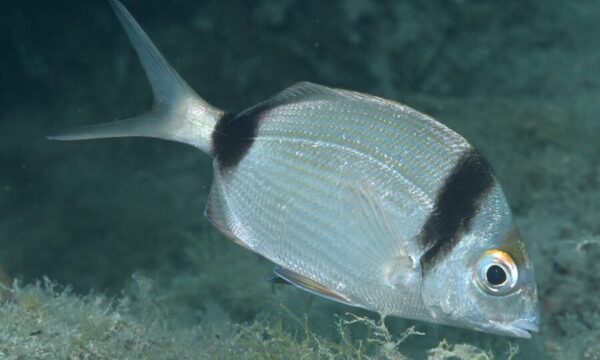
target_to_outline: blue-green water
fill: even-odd
[[[129,1],[124,3],[177,70],[200,95],[217,106],[234,111],[250,106],[295,82],[304,80],[371,93],[402,102],[432,115],[465,136],[485,153],[504,186],[536,268],[542,312],[542,330],[531,340],[516,340],[464,330],[390,318],[386,323],[394,337],[412,325],[427,335],[410,337],[397,348],[411,358],[423,358],[445,338],[452,344],[469,343],[504,359],[510,343],[520,345],[519,359],[600,359],[600,221],[600,52],[597,44],[599,1],[387,1],[351,0],[332,2],[300,1]],[[338,314],[352,313],[377,319],[374,314],[319,299],[298,290],[270,286],[271,263],[240,248],[213,229],[202,216],[212,176],[211,159],[190,147],[158,140],[120,139],[76,143],[49,142],[44,136],[64,127],[102,122],[141,113],[151,105],[151,92],[136,56],[106,1],[24,1],[0,6],[0,264],[9,277],[27,285],[46,276],[59,285],[72,285],[75,295],[93,292],[111,297],[132,296],[142,310],[132,312],[130,321],[143,327],[149,319],[143,306],[165,310],[161,317],[175,335],[202,325],[204,329],[231,323],[244,326],[282,323],[293,344],[305,342],[304,330],[282,306],[301,319],[306,314],[313,338],[347,346],[337,330]],[[6,331],[20,318],[5,316],[0,321],[0,358],[33,357],[23,341],[37,341],[40,347],[69,338],[65,331],[36,335],[35,325],[19,334]],[[206,340],[208,329],[185,343],[192,358],[206,356],[211,349],[233,343]],[[131,280],[134,272],[153,282],[152,307],[137,294],[140,281]],[[361,328],[347,327],[354,342],[373,338]],[[256,358],[283,358],[274,347],[266,347]],[[56,314],[57,325],[78,328],[79,320],[63,323]],[[261,328],[257,332],[264,342],[275,336]],[[381,353],[382,346],[370,342],[369,354]],[[120,354],[137,354],[135,349],[124,346]],[[48,350],[43,359],[59,353]],[[318,356],[303,348],[310,359]]]

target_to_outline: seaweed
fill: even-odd
[[[68,287],[61,287],[47,279],[24,287],[17,282],[9,289],[12,298],[0,306],[0,356],[10,359],[112,359],[123,358],[146,359],[377,359],[401,360],[410,359],[402,353],[410,337],[426,335],[410,327],[398,335],[393,335],[386,326],[383,319],[375,320],[348,313],[337,320],[337,337],[323,336],[311,330],[307,316],[300,317],[284,307],[283,316],[260,318],[246,324],[235,324],[216,303],[207,307],[199,324],[191,327],[173,323],[166,308],[159,303],[160,293],[152,280],[139,274],[134,277],[128,293],[112,299],[101,294],[77,295]],[[466,344],[449,345],[445,340],[434,349],[427,351],[427,359],[469,358],[492,359],[491,353]],[[357,338],[351,334],[359,325],[366,336]]]

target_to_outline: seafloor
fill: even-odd
[[[151,104],[151,92],[131,47],[106,1],[2,2],[0,15],[0,258],[2,282],[17,284],[0,292],[0,359],[197,359],[430,358],[600,359],[600,42],[600,2],[593,0],[565,1],[527,0],[482,1],[468,0],[402,1],[347,0],[341,1],[185,1],[132,0],[125,3],[178,71],[203,98],[225,109],[240,110],[301,79],[371,93],[399,101],[430,114],[464,135],[488,157],[507,193],[537,272],[542,315],[541,331],[530,340],[518,340],[471,331],[399,319],[388,319],[384,328],[375,314],[322,300],[293,288],[268,284],[272,263],[240,248],[213,229],[202,216],[212,172],[210,158],[188,146],[151,139],[122,139],[72,143],[47,142],[45,135],[65,127],[108,121],[144,112]]]

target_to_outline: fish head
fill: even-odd
[[[431,316],[433,321],[453,326],[463,327],[500,335],[528,338],[539,329],[538,297],[534,269],[509,210],[498,213],[490,210],[483,210],[476,218],[472,227],[460,235],[461,239],[448,253],[445,257],[429,269],[423,269],[423,273],[421,295],[424,303]]]

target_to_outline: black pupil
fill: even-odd
[[[503,284],[506,280],[507,276],[505,272],[500,266],[496,265],[491,265],[488,269],[486,273],[486,276],[488,283],[495,286]]]

